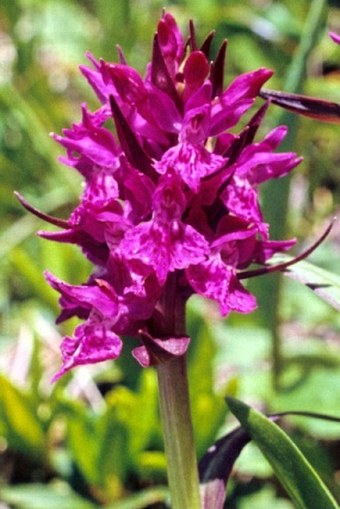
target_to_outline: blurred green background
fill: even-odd
[[[167,497],[165,466],[158,412],[155,372],[140,370],[127,352],[119,362],[78,369],[53,386],[49,380],[60,364],[59,345],[62,335],[72,331],[76,320],[57,328],[53,323],[58,312],[57,295],[44,283],[43,270],[47,269],[71,283],[81,283],[91,269],[75,247],[53,244],[35,237],[35,232],[46,225],[23,210],[12,194],[15,188],[40,210],[66,218],[81,193],[80,177],[56,161],[61,151],[48,135],[80,120],[80,104],[85,101],[95,110],[98,106],[94,95],[78,71],[78,64],[86,64],[85,51],[112,61],[116,59],[115,44],[121,45],[129,63],[143,73],[150,56],[151,41],[163,7],[172,12],[185,32],[190,17],[195,21],[199,41],[215,28],[215,52],[224,38],[229,39],[226,84],[237,74],[266,65],[276,71],[269,88],[292,90],[340,102],[340,49],[328,38],[328,30],[340,31],[340,1],[208,0],[193,1],[123,0],[1,0],[0,9],[0,340],[0,509],[92,509],[99,506],[112,509],[163,508]],[[340,416],[340,314],[307,289],[289,280],[275,289],[276,280],[271,275],[251,285],[259,297],[260,309],[250,316],[233,315],[226,321],[220,320],[214,307],[193,298],[188,308],[188,328],[191,334],[190,371],[193,412],[198,454],[202,455],[216,437],[235,424],[229,418],[223,397],[230,393],[266,411],[297,410],[317,411]],[[304,155],[304,161],[291,179],[280,182],[282,189],[267,187],[262,195],[267,217],[273,222],[273,236],[298,236],[300,250],[313,242],[340,208],[340,159],[339,126],[284,115],[284,120],[290,124],[292,134],[285,147]],[[250,444],[237,462],[229,489],[229,509],[293,509],[256,447]],[[287,421],[286,428],[336,495],[340,496],[340,425],[298,418]],[[337,222],[329,239],[311,257],[316,264],[339,273],[340,227]],[[282,113],[271,106],[262,133],[282,121]],[[314,27],[309,12],[311,5],[322,8]],[[287,211],[287,225],[278,218]]]

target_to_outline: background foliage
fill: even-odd
[[[12,194],[15,188],[40,209],[65,218],[80,194],[80,179],[57,162],[60,149],[47,135],[79,120],[81,101],[97,108],[93,94],[78,72],[78,65],[86,63],[85,50],[109,60],[116,60],[115,44],[120,43],[130,63],[142,72],[150,56],[151,39],[164,2],[156,0],[2,0],[0,7],[0,284],[0,508],[57,509],[105,507],[115,509],[161,508],[167,496],[155,372],[140,370],[127,352],[118,363],[78,369],[53,386],[48,381],[59,365],[58,346],[62,335],[74,329],[75,321],[56,329],[57,297],[45,282],[42,273],[46,268],[74,284],[82,281],[91,270],[74,246],[61,246],[38,239],[33,233],[46,225],[24,212]],[[191,334],[190,367],[193,412],[198,454],[202,455],[216,437],[236,423],[228,417],[223,397],[232,394],[266,411],[307,410],[340,415],[340,376],[340,315],[306,289],[291,281],[283,284],[280,299],[270,316],[266,303],[272,299],[270,284],[255,282],[262,306],[250,317],[233,315],[224,323],[210,304],[193,298],[188,311],[188,327]],[[264,65],[276,70],[269,88],[282,89],[287,85],[287,74],[306,22],[310,0],[271,0],[179,0],[169,1],[166,8],[175,15],[184,30],[190,17],[194,18],[200,40],[214,27],[216,31],[216,47],[227,36],[229,43],[226,83],[238,74]],[[303,118],[297,126],[292,148],[305,157],[291,181],[286,236],[297,235],[301,248],[316,239],[326,222],[339,210],[340,186],[339,164],[340,160],[339,128]],[[251,443],[238,460],[229,490],[228,507],[240,509],[293,508],[260,453]],[[340,102],[340,50],[326,37],[329,28],[340,33],[340,3],[330,0],[307,62],[303,92]],[[339,498],[339,425],[297,418],[286,423],[286,429]],[[330,239],[313,255],[314,262],[339,274],[340,226],[336,223]],[[281,205],[268,189],[263,196],[268,215],[277,213]],[[280,113],[271,106],[265,128],[276,124]]]

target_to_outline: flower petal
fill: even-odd
[[[191,266],[185,271],[189,282],[193,289],[199,294],[215,301],[219,304],[221,316],[226,316],[232,311],[247,313],[253,311],[256,307],[256,300],[237,280],[235,269],[231,266],[226,265],[218,255],[206,261],[195,266]]]
[[[118,312],[118,301],[117,296],[114,290],[109,284],[104,281],[100,282],[93,281],[92,285],[71,285],[62,281],[47,271],[45,274],[46,279],[51,286],[61,294],[60,303],[63,308],[69,311],[71,310],[78,309],[90,310],[95,309],[103,316],[114,317]]]
[[[143,343],[143,345],[132,350],[132,354],[140,365],[144,368],[166,362],[176,357],[183,356],[186,352],[190,342],[190,338],[188,336],[182,337],[156,339],[142,333],[141,335]]]
[[[339,35],[334,32],[330,32],[329,34],[331,38],[332,38],[335,43],[340,44],[340,35]]]
[[[200,234],[191,226],[175,221],[170,224],[153,221],[147,223],[141,224],[127,232],[122,242],[120,247],[122,255],[128,259],[139,259],[146,265],[152,267],[156,273],[160,284],[164,284],[168,274],[176,269],[180,270],[185,268],[192,264],[196,264],[204,259],[208,252],[208,244],[204,237]]]
[[[63,363],[62,368],[56,373],[52,379],[53,383],[57,380],[73,367],[81,365],[89,364],[116,359],[120,354],[122,347],[122,340],[113,332],[100,320],[90,317],[88,321],[76,328],[74,337],[66,336],[61,344],[61,348]]]
[[[155,168],[159,173],[164,174],[169,171],[175,171],[176,175],[177,173],[193,192],[198,192],[202,178],[214,173],[222,167],[225,163],[225,159],[221,156],[217,155],[206,150],[204,146],[184,142],[177,145],[168,150],[163,156],[161,160],[155,163]]]
[[[178,28],[176,21],[170,13],[164,13],[158,24],[157,30],[160,48],[168,69],[171,76],[174,77],[177,71],[179,65],[184,55],[184,43],[182,35]]]

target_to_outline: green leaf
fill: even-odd
[[[240,422],[243,428],[250,434],[272,466],[275,473],[285,488],[298,509],[338,509],[338,505],[329,491],[317,474],[300,451],[287,435],[276,425],[263,415],[240,401],[232,398],[227,398],[230,411],[235,415]]]
[[[289,267],[284,273],[287,277],[304,284],[310,288],[314,293],[327,302],[333,307],[339,311],[340,311],[340,276],[336,275],[309,262],[305,261],[301,261],[296,264]],[[285,255],[278,255],[272,258],[271,263],[279,263],[288,261],[292,259],[292,257]]]
[[[137,397],[135,407],[133,411],[134,419],[128,418],[127,423],[129,429],[130,437],[131,459],[133,460],[138,454],[146,449],[151,440],[152,436],[161,435],[158,417],[158,390],[157,379],[155,371],[149,370],[143,370],[139,378]]]
[[[127,474],[132,458],[129,436],[130,430],[129,426],[130,422],[134,418],[137,398],[135,393],[123,386],[117,386],[110,392],[106,396],[107,409],[98,421],[98,443],[97,470],[100,471],[102,476],[108,479],[112,477],[122,482]]]
[[[14,268],[20,276],[23,276],[30,285],[37,295],[51,306],[52,309],[56,309],[56,296],[52,289],[47,285],[39,265],[36,260],[33,259],[27,251],[20,247],[16,247],[11,251],[9,258]]]
[[[238,504],[238,509],[266,509],[270,508],[281,509],[294,509],[294,507],[288,499],[284,498],[278,498],[276,491],[274,487],[270,485],[266,485],[254,493],[247,494],[247,496],[240,498],[240,502]]]
[[[71,509],[95,509],[97,506],[89,502],[77,495],[65,484],[58,484],[60,485],[51,486],[39,484],[19,485],[9,488],[4,488],[0,490],[0,499],[10,504],[14,504],[17,509]]]
[[[9,446],[16,450],[21,450],[29,454],[34,457],[39,458],[44,455],[45,445],[45,439],[41,424],[35,414],[34,408],[30,403],[29,396],[22,392],[8,381],[4,376],[0,376],[0,416],[5,425],[6,431],[6,438],[9,442]]]
[[[160,502],[164,502],[169,496],[169,492],[167,488],[161,486],[144,490],[138,494],[127,497],[123,500],[119,502],[116,502],[105,507],[104,509],[141,509],[149,507],[149,506]]]
[[[151,451],[146,450],[142,452],[138,455],[137,461],[137,465],[135,465],[135,470],[141,478],[151,479],[158,482],[163,482],[166,478],[166,457],[164,452],[155,450]]]
[[[329,352],[327,357],[323,342],[316,338],[314,341],[304,340],[304,348],[293,350],[294,354],[285,355],[285,369],[281,381],[283,389],[277,394],[270,407],[272,412],[279,412],[285,409],[294,410],[309,410],[326,414],[331,410],[332,414],[340,416],[340,404],[339,395],[340,391],[339,362],[336,349]],[[337,440],[339,436],[339,424],[317,419],[306,419],[297,417],[294,421],[300,430],[318,439],[331,440]],[[330,363],[332,357],[333,364]]]
[[[99,484],[103,479],[101,470],[97,468],[98,448],[98,426],[95,416],[85,411],[73,416],[69,416],[67,424],[67,439],[68,447],[74,461],[82,475],[88,483]]]

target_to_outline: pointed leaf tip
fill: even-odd
[[[338,506],[334,498],[318,475],[300,451],[292,441],[280,428],[269,419],[259,412],[240,401],[229,397],[227,401],[230,410],[240,422],[245,431],[249,433],[271,465],[278,478],[295,504],[298,509],[338,509]]]

